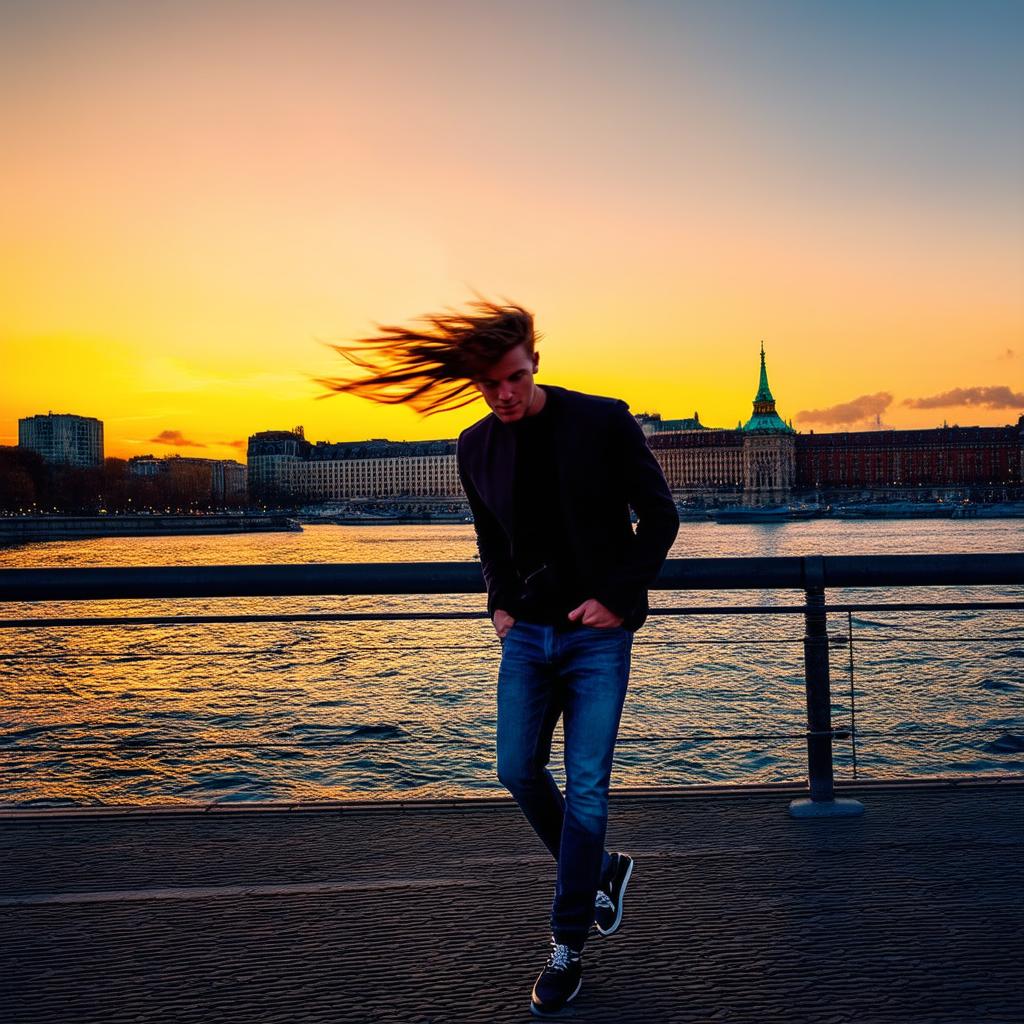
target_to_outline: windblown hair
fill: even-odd
[[[420,328],[377,325],[380,334],[331,347],[365,374],[352,379],[339,378],[317,379],[330,390],[322,398],[338,392],[358,395],[382,404],[408,404],[425,416],[466,406],[480,397],[472,382],[513,348],[523,344],[532,355],[536,339],[532,313],[514,303],[501,305],[480,298],[468,304],[467,312],[451,311],[419,317],[414,322]]]

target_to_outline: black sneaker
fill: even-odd
[[[552,938],[552,952],[533,989],[531,1000],[531,1010],[534,1015],[542,1017],[557,1015],[579,992],[582,982],[582,959],[580,953],[563,944],[557,944]]]
[[[619,853],[613,855],[612,872],[610,878],[603,883],[597,891],[595,901],[595,925],[600,935],[607,936],[615,932],[620,926],[625,892],[633,871],[634,863],[632,858],[625,854]]]

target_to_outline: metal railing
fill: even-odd
[[[651,615],[796,614],[804,616],[803,659],[807,720],[806,731],[808,799],[791,804],[794,815],[854,814],[863,809],[857,802],[835,799],[832,741],[848,737],[857,741],[852,689],[850,729],[833,728],[827,613],[847,613],[852,672],[852,612],[865,611],[1024,610],[1024,600],[826,603],[826,591],[837,588],[1007,586],[1024,588],[1024,554],[957,554],[953,555],[887,555],[674,559],[666,562],[653,589],[677,591],[718,590],[802,590],[804,603],[789,605],[713,605],[652,608]],[[285,565],[0,570],[0,602],[77,601],[243,597],[470,594],[484,591],[479,566],[474,563],[431,562]],[[0,619],[0,629],[54,627],[272,622],[333,622],[374,620],[481,619],[486,611],[409,611],[121,616],[27,617]]]

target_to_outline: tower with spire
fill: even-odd
[[[775,400],[768,383],[764,345],[762,340],[760,354],[760,375],[758,389],[753,401],[753,412],[747,423],[743,425],[742,430],[747,433],[768,432],[777,432],[795,434],[793,428],[786,424],[776,411]]]
[[[758,390],[754,398],[752,415],[742,427],[744,479],[743,503],[747,505],[777,505],[788,501],[795,479],[795,430],[779,416],[768,381],[764,344],[762,340],[760,355],[760,373]]]

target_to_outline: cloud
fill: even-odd
[[[154,443],[176,447],[198,447],[203,448],[207,447],[205,444],[185,438],[181,432],[177,430],[164,430],[154,437],[150,439],[150,443]]]
[[[928,409],[975,406],[992,409],[1024,409],[1024,393],[1013,392],[1008,386],[982,386],[967,388],[956,388],[940,394],[922,398],[905,399],[902,404],[911,408]]]
[[[885,391],[873,394],[860,396],[850,401],[822,409],[814,410],[805,410],[797,413],[794,418],[802,423],[811,423],[849,425],[877,418],[888,409],[893,400],[893,395]]]
[[[241,449],[246,446],[246,442],[243,440],[233,440],[218,442],[216,444],[223,447],[229,447],[237,449]]]

